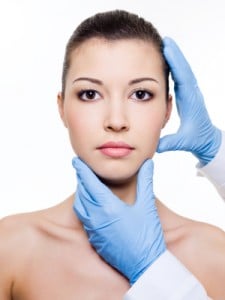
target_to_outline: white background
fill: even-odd
[[[71,165],[73,155],[67,134],[59,118],[56,103],[56,95],[60,88],[61,73],[65,44],[75,28],[83,19],[97,12],[118,8],[125,9],[139,14],[153,23],[158,29],[162,36],[170,36],[177,41],[191,65],[204,95],[207,108],[215,125],[224,129],[225,76],[225,13],[223,0],[184,0],[112,1],[38,0],[0,0],[0,217],[16,213],[36,210],[48,207],[61,201],[75,190],[76,184],[75,173]],[[225,205],[211,184],[205,179],[196,176],[195,165],[197,161],[191,154],[179,152],[156,155],[155,160],[155,194],[168,206],[180,214],[217,225],[225,230]],[[174,132],[179,124],[174,104],[174,109],[172,119],[163,133]]]

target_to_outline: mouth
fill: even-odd
[[[130,145],[123,142],[113,142],[111,141],[104,144],[97,148],[103,155],[114,158],[120,158],[128,156],[134,149],[134,147],[130,146]]]

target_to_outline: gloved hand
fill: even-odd
[[[174,87],[176,98],[176,102],[178,113],[180,117],[180,127],[176,133],[162,137],[159,142],[157,152],[180,150],[189,151],[197,157],[202,165],[204,165],[211,161],[215,156],[221,144],[221,131],[213,125],[211,121],[205,106],[203,97],[199,89],[194,75],[189,65],[181,51],[173,40],[169,38],[164,38],[164,56],[170,68],[173,80],[174,80]]]
[[[99,255],[108,263],[128,278],[132,285],[139,277],[166,249],[163,233],[156,207],[152,184],[153,168],[153,163],[150,159],[144,162],[138,173],[136,202],[131,206],[122,201],[105,186],[85,163],[78,158],[74,158],[72,163],[77,173],[77,188],[74,205],[74,210],[83,224],[89,238],[90,243],[93,245]]]

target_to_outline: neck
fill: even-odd
[[[135,202],[136,196],[136,185],[137,179],[136,181],[136,176],[133,176],[133,177],[125,181],[114,183],[116,182],[106,181],[108,180],[103,180],[104,184],[121,200],[128,204],[132,204]]]

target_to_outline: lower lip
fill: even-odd
[[[107,156],[115,158],[119,158],[124,157],[128,155],[132,152],[133,149],[129,148],[119,148],[116,147],[112,148],[101,148],[98,150],[102,151],[100,152]]]

